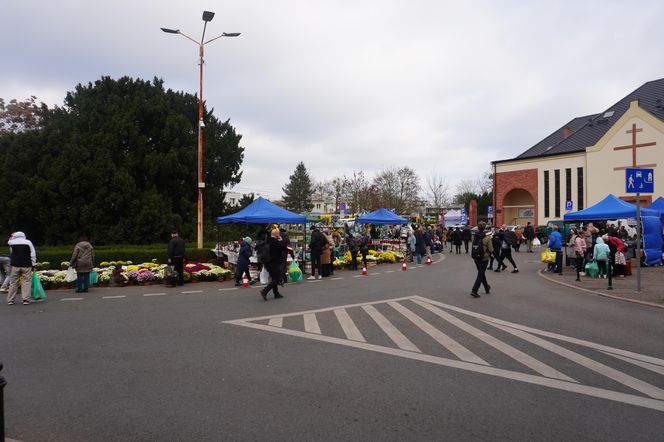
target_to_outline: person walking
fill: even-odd
[[[333,242],[332,238],[328,234],[327,230],[323,232],[323,237],[325,238],[326,242],[323,247],[321,255],[321,259],[322,277],[329,277],[332,273],[331,269],[332,265],[332,256]]]
[[[424,229],[423,236],[424,241],[425,245],[425,250],[426,256],[430,259],[432,259],[433,239],[433,231],[431,227]]]
[[[422,258],[426,252],[425,241],[423,233],[423,228],[419,227],[415,232],[414,237],[415,235],[415,252],[417,259],[417,264],[422,264]]]
[[[500,253],[498,262],[498,266],[494,272],[506,271],[507,267],[503,261],[508,260],[513,266],[513,271],[510,273],[518,273],[519,271],[512,257],[512,249],[516,242],[516,236],[511,230],[507,229],[506,225],[502,225],[498,235],[500,242]]]
[[[365,232],[364,232],[360,234],[359,250],[362,256],[362,258],[363,266],[366,268],[368,262],[367,258],[369,249],[369,243],[370,239],[369,235]]]
[[[471,254],[477,269],[477,273],[475,281],[469,295],[475,298],[479,298],[480,296],[478,292],[480,285],[483,285],[486,294],[489,294],[491,288],[486,278],[486,271],[488,262],[490,257],[494,251],[491,237],[486,236],[484,231],[486,227],[486,225],[482,220],[478,225],[478,231],[473,242],[473,253]]]
[[[559,231],[558,225],[554,224],[550,236],[548,243],[548,247],[551,251],[555,252],[555,266],[553,269],[554,272],[558,272],[562,276],[562,237]]]
[[[311,280],[316,279],[316,271],[318,271],[318,279],[322,279],[322,270],[321,255],[324,247],[327,243],[327,240],[315,225],[310,226],[311,236],[309,245],[311,260],[311,276],[307,278]]]
[[[531,223],[532,222],[527,222],[527,224],[524,229],[523,232],[523,236],[525,239],[527,247],[527,253],[531,253],[533,252],[532,248],[532,244],[535,237],[535,231]]]
[[[272,289],[275,299],[284,298],[279,292],[278,288],[280,284],[282,276],[283,260],[287,250],[286,246],[280,234],[279,230],[275,228],[271,231],[270,236],[267,240],[269,247],[269,260],[264,265],[270,277],[270,281],[264,288],[259,291],[264,301],[267,301],[267,295]]]
[[[88,292],[90,281],[90,272],[93,270],[94,266],[95,257],[93,248],[87,236],[83,236],[79,237],[78,242],[75,246],[70,262],[69,266],[75,269],[77,273],[76,286],[76,292]]]
[[[465,252],[467,255],[469,252],[469,244],[471,240],[472,236],[472,232],[468,226],[464,226],[462,229],[461,234]]]
[[[520,225],[517,225],[514,230],[514,232],[516,239],[515,245],[513,246],[515,251],[518,252],[520,251],[520,247],[522,242],[523,242],[523,233],[522,229]]]
[[[580,275],[583,271],[585,258],[586,248],[585,240],[583,236],[576,229],[572,229],[572,242],[576,260],[576,282],[580,281]]]
[[[458,226],[454,229],[453,236],[453,243],[455,247],[456,254],[461,254],[462,236],[461,232]]]
[[[11,269],[11,262],[10,255],[0,254],[0,292],[8,292],[9,281],[9,277]]]
[[[251,246],[252,238],[247,236],[241,241],[236,264],[235,281],[235,286],[241,286],[244,274],[249,282],[250,283],[254,283],[251,278],[250,269],[250,259],[253,255],[253,249]]]
[[[416,239],[414,234],[412,231],[408,231],[407,244],[407,249],[408,253],[407,254],[409,257],[409,262],[414,262],[414,257],[416,253]]]
[[[350,252],[351,256],[350,270],[358,270],[357,263],[357,258],[359,250],[359,245],[358,241],[353,234],[354,233],[349,233],[347,237],[347,247]]]
[[[23,232],[17,231],[12,234],[8,242],[10,249],[10,261],[11,269],[7,302],[8,305],[14,305],[14,299],[18,291],[18,281],[21,277],[21,288],[22,304],[27,305],[31,304],[30,300],[32,284],[32,271],[36,264],[36,253],[32,242],[28,240]]]
[[[490,235],[487,235],[491,237],[492,245],[492,249],[493,251],[490,256],[490,261],[488,266],[488,270],[493,270],[493,265],[494,261],[499,264],[501,242],[496,229],[492,228]],[[500,265],[496,264],[496,269],[500,269]]]
[[[171,274],[169,287],[182,286],[184,282],[183,267],[185,252],[185,243],[176,230],[171,231],[171,238],[168,244],[168,264],[173,266],[175,274]]]
[[[609,259],[610,249],[608,245],[604,243],[603,237],[598,237],[595,245],[593,251],[593,259],[597,264],[599,269],[598,278],[606,278],[608,269],[607,268],[607,263]]]

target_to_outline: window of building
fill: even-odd
[[[570,168],[566,168],[565,172],[566,178],[566,201],[571,201],[572,199],[572,169]]]
[[[578,193],[577,198],[577,210],[581,210],[584,209],[584,175],[582,167],[577,167],[577,189]]]
[[[561,195],[560,180],[560,170],[556,169],[554,172],[554,193],[555,191],[554,200],[554,205],[555,217],[558,218],[560,217],[560,199]]]
[[[550,217],[550,210],[549,205],[550,207],[549,194],[549,171],[544,171],[544,217],[546,218]]]

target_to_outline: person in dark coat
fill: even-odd
[[[327,243],[327,240],[315,225],[310,227],[311,235],[309,246],[311,259],[311,276],[307,279],[316,279],[316,269],[318,272],[318,279],[322,279],[322,268],[321,255],[324,247]]]
[[[352,233],[349,233],[346,240],[346,243],[351,255],[351,259],[350,270],[357,270],[357,258],[359,250],[359,244],[357,240]]]
[[[183,265],[185,253],[185,241],[179,236],[177,231],[173,230],[171,233],[171,238],[168,244],[168,264],[173,265],[176,275],[172,276],[171,275],[169,287],[175,287],[176,285],[182,286],[184,282],[183,271]]]
[[[278,229],[273,229],[268,239],[270,260],[264,264],[266,269],[270,276],[270,282],[263,289],[259,290],[262,297],[267,302],[267,294],[272,290],[274,294],[274,298],[277,299],[283,298],[278,289],[283,273],[283,260],[286,255],[287,251],[286,245],[281,237]]]
[[[288,273],[289,267],[287,258],[290,253],[291,259],[295,259],[290,239],[285,229],[280,227],[279,231],[283,241],[286,247],[286,250],[283,257],[283,274],[281,282],[282,287],[288,280]]]
[[[469,253],[469,244],[471,240],[472,235],[471,230],[467,227],[469,226],[464,226],[461,233],[463,243],[466,255],[467,254]]]
[[[253,284],[255,281],[251,281],[250,268],[250,259],[253,254],[253,249],[251,246],[252,239],[249,237],[245,237],[240,245],[240,249],[238,255],[236,267],[235,280],[236,281],[235,286],[240,286],[241,284],[242,276],[246,274],[248,281]]]
[[[369,235],[365,232],[360,234],[359,246],[359,250],[362,255],[362,260],[364,268],[365,267],[367,266],[367,258],[369,249],[370,239]]]
[[[531,224],[531,222],[527,222],[527,224],[524,229],[523,232],[523,237],[525,238],[527,247],[527,253],[532,253],[532,243],[535,237],[535,232],[533,227]]]
[[[415,232],[415,238],[416,242],[415,247],[415,251],[417,258],[417,263],[421,265],[422,259],[426,252],[426,248],[423,230],[420,226]]]
[[[516,236],[514,232],[506,228],[504,224],[498,234],[498,237],[500,241],[500,253],[497,268],[493,271],[498,272],[502,270],[506,270],[507,266],[503,263],[506,259],[513,265],[513,269],[512,273],[518,273],[518,269],[512,257],[512,248],[516,243]]]
[[[453,232],[453,243],[455,247],[456,254],[461,254],[462,236],[461,232],[459,228],[460,227],[456,227]]]
[[[501,239],[499,237],[498,232],[493,228],[491,234],[492,249],[493,251],[488,258],[490,258],[489,265],[487,270],[493,270],[493,265],[494,261],[499,262],[500,256]],[[498,270],[500,267],[500,265],[497,265]]]
[[[80,236],[71,258],[69,266],[75,269],[77,273],[76,288],[75,292],[87,292],[90,284],[90,274],[94,267],[95,256],[93,248],[86,236]]]

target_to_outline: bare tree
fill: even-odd
[[[434,172],[426,178],[425,187],[425,197],[432,206],[438,208],[447,206],[450,200],[449,185],[445,177],[436,172]]]
[[[373,181],[373,186],[381,204],[388,208],[393,208],[398,213],[408,213],[417,209],[420,204],[420,200],[419,196],[420,190],[419,178],[414,170],[408,167],[400,168],[388,168],[378,172]]]
[[[341,194],[348,205],[350,210],[354,212],[358,212],[369,208],[370,194],[370,185],[362,171],[354,171],[351,176],[344,176],[341,184],[342,188]]]

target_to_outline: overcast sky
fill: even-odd
[[[241,135],[245,154],[242,183],[234,190],[257,191],[277,199],[298,161],[303,160],[313,179],[322,180],[362,170],[370,177],[384,167],[411,166],[423,181],[434,172],[446,177],[452,187],[462,179],[476,178],[490,167],[489,161],[514,157],[574,117],[603,111],[645,82],[664,77],[664,44],[662,39],[663,1],[509,1],[283,0],[279,1],[33,0],[0,0],[0,17],[5,38],[0,58],[0,97],[24,99],[33,94],[49,105],[62,104],[66,91],[106,75],[164,79],[166,87],[194,93],[198,91],[197,47],[185,38],[161,32],[160,27],[176,28],[198,40],[202,29],[202,10],[216,12],[205,37],[227,32],[242,32],[241,37],[220,39],[206,46],[204,98],[220,120],[230,119]]]

